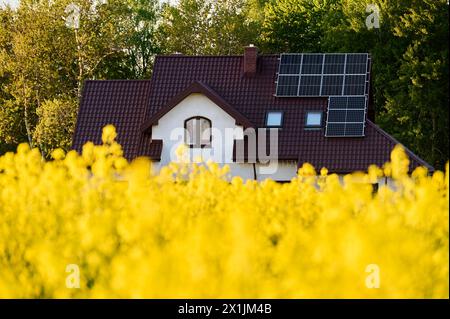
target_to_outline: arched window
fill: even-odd
[[[210,147],[212,139],[211,128],[211,121],[203,117],[197,116],[188,119],[184,121],[185,135],[185,143],[191,148],[201,148]]]

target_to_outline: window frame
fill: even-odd
[[[323,117],[324,119],[323,113],[325,112],[318,110],[306,110],[305,113],[305,122],[304,126],[306,130],[319,130],[323,128]],[[308,116],[311,112],[312,113],[320,114],[320,124],[316,125],[308,125]]]
[[[212,146],[212,121],[209,119],[203,116],[193,116],[184,120],[184,142],[188,147],[193,149],[196,148],[202,148],[200,149],[207,148],[211,148]],[[195,140],[193,144],[188,144],[187,141],[187,135],[189,132],[187,129],[187,123],[192,120],[197,120],[200,124],[200,120],[206,120],[209,124],[210,133],[209,138],[209,142],[206,144],[202,144],[201,138],[202,132],[200,132],[200,141],[197,141],[201,144],[199,146],[196,142]]]
[[[265,127],[270,128],[281,128],[283,127],[284,119],[284,111],[280,110],[268,110],[267,112],[266,110],[265,123]],[[278,125],[268,125],[269,114],[271,113],[280,113],[281,115],[280,124]]]

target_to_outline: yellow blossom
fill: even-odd
[[[425,168],[418,168],[410,176],[408,170],[409,161],[403,148],[397,146],[392,153],[392,161],[382,167],[370,166],[367,172],[355,172],[342,178],[322,168],[318,177],[313,166],[304,164],[289,184],[281,184],[268,180],[261,182],[230,176],[228,166],[223,167],[215,163],[172,163],[155,173],[149,158],[138,158],[130,163],[124,158],[120,145],[115,142],[115,128],[107,125],[103,132],[103,145],[85,144],[81,155],[73,151],[66,154],[59,150],[52,154],[54,161],[45,162],[37,150],[22,143],[16,152],[0,156],[0,298],[449,298],[449,163],[444,171],[429,175]],[[368,269],[379,269],[380,287],[375,289],[367,286]],[[386,177],[393,177],[395,188],[381,187],[376,194],[370,184]],[[178,153],[183,159],[188,149],[182,146]],[[78,282],[80,287],[74,290],[70,285]]]

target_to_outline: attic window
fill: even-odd
[[[307,111],[306,114],[306,119],[305,128],[321,128],[322,124],[322,112],[320,111]]]
[[[198,116],[194,117],[188,119],[184,121],[185,135],[185,143],[191,148],[201,148],[210,147],[212,139],[211,128],[211,122],[209,119],[202,117]]]
[[[280,127],[282,126],[283,116],[283,112],[281,111],[271,111],[267,113],[266,118],[266,126],[269,127]]]

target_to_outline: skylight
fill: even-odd
[[[280,127],[282,126],[283,112],[279,111],[271,111],[267,113],[266,120],[266,126],[269,127]]]
[[[320,111],[308,111],[306,117],[306,123],[305,127],[308,128],[320,128],[322,124],[322,112]]]

